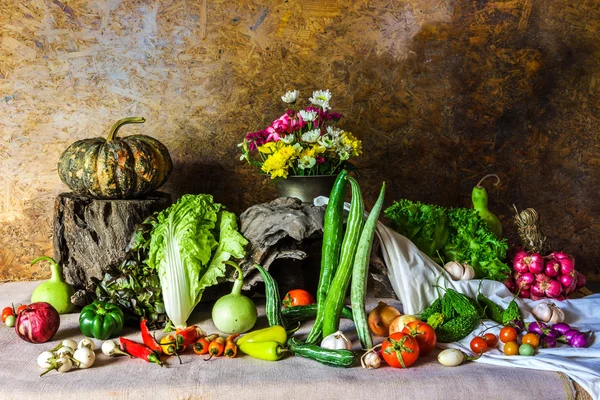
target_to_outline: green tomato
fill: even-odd
[[[532,345],[528,344],[522,344],[519,348],[519,354],[523,356],[533,356],[535,351],[535,349]]]
[[[7,327],[13,327],[15,326],[16,318],[14,315],[10,315],[5,319],[5,323]]]

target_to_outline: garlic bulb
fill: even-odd
[[[445,264],[444,268],[449,274],[453,280],[469,280],[473,279],[475,274],[473,267],[468,264],[462,264],[456,261],[452,261]]]
[[[335,350],[342,349],[352,350],[352,344],[349,339],[345,337],[341,331],[338,331],[329,335],[322,340],[321,345],[322,348]]]
[[[377,353],[377,352],[372,349],[365,353],[361,358],[361,364],[363,368],[367,369],[371,369],[371,368],[375,369],[380,367],[381,363],[381,359]]]
[[[532,314],[540,321],[553,324],[563,322],[565,317],[564,312],[559,308],[552,302],[542,302],[535,306],[532,311]]]

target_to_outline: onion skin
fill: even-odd
[[[60,317],[57,311],[51,304],[44,302],[37,302],[29,305],[23,310],[19,314],[16,321],[15,331],[20,338],[31,343],[44,343],[50,340],[56,333],[60,325]]]
[[[368,325],[371,331],[376,335],[382,337],[388,337],[389,327],[393,320],[400,315],[401,315],[399,311],[395,308],[386,304],[386,303],[380,301],[376,307],[369,313],[368,318]]]

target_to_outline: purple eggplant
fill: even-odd
[[[561,333],[561,335],[563,335],[572,328],[567,324],[563,322],[559,323],[557,323],[552,326],[551,328]]]
[[[557,346],[557,342],[555,338],[550,336],[546,336],[541,340],[541,344],[543,348],[553,348]]]
[[[578,332],[574,334],[568,342],[572,347],[577,348],[584,348],[588,346],[589,344],[588,337],[589,336],[584,333],[580,332]]]
[[[536,321],[529,324],[528,323],[527,330],[528,332],[532,332],[537,334],[541,336],[539,337],[543,337],[546,335],[545,331],[547,327],[546,323]]]

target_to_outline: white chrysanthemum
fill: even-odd
[[[289,91],[284,94],[281,98],[284,102],[289,104],[293,104],[296,102],[299,95],[299,91],[297,90],[292,90],[294,91]]]
[[[327,126],[326,130],[329,135],[334,138],[336,138],[340,137],[343,132],[343,130],[336,127],[331,126]]]
[[[313,167],[316,163],[316,159],[314,157],[306,156],[301,157],[298,162],[298,167],[301,169],[309,169]]]
[[[294,143],[295,139],[295,136],[292,134],[288,134],[290,135],[286,135],[282,137],[281,136],[281,141],[285,142],[284,143],[289,145],[290,144]]]
[[[299,113],[303,120],[309,122],[311,122],[315,120],[317,116],[317,112],[316,111],[312,111],[300,110]]]
[[[302,140],[307,143],[314,143],[318,141],[321,136],[321,132],[320,129],[314,129],[312,130],[307,132],[302,135]]]
[[[318,141],[318,144],[327,149],[329,149],[335,146],[336,140],[333,138],[328,134],[321,136]]]
[[[294,150],[296,155],[298,155],[302,152],[303,148],[301,144],[299,143],[295,143],[293,147]]]
[[[320,90],[316,91],[313,92],[313,97],[309,98],[309,101],[313,104],[319,106],[323,108],[323,110],[328,110],[332,108],[329,106],[329,102],[331,98],[331,94],[328,88],[325,92]]]
[[[340,159],[340,160],[344,161],[349,159],[350,158],[350,154],[346,149],[342,148],[343,149],[338,149],[338,151],[337,152]]]

